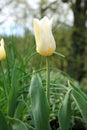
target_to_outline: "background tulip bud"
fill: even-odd
[[[6,53],[4,47],[4,39],[1,39],[0,44],[0,61],[6,58]]]
[[[36,19],[34,19],[34,28],[36,43],[36,49],[38,53],[44,56],[49,56],[53,54],[56,48],[56,46],[54,38],[52,32],[52,23],[53,19],[49,20],[46,16],[40,20]]]

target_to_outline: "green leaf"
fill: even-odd
[[[66,57],[62,54],[58,52],[54,52],[54,54],[55,54],[64,58]]]
[[[13,130],[28,130],[28,129],[24,123],[18,119],[14,118],[12,118],[8,117],[10,125],[11,125]]]
[[[14,113],[16,109],[17,99],[17,87],[16,89],[17,83],[17,79],[16,81],[17,77],[17,69],[15,65],[14,66],[12,74],[11,87],[9,94],[8,107],[8,116],[13,117],[14,115]]]
[[[69,130],[70,123],[71,113],[71,108],[70,95],[71,90],[68,90],[68,91],[65,96],[61,107],[59,111],[59,120],[60,130]]]
[[[0,112],[0,130],[8,130],[8,127],[5,117],[1,111]]]
[[[72,92],[74,93],[72,93],[74,101],[76,102],[77,106],[79,109],[86,123],[87,121],[87,95],[80,90],[80,88],[76,87],[72,84],[71,83],[71,87],[73,88]]]
[[[20,103],[18,104],[16,109],[15,112],[14,117],[18,119],[22,120],[23,116],[23,112],[25,105],[23,101],[20,101],[22,102],[18,102]]]
[[[35,73],[32,78],[29,92],[31,101],[33,116],[36,130],[52,130],[50,129],[49,120],[49,107],[46,96],[44,91],[40,77]]]
[[[80,88],[75,86],[72,82],[70,82],[70,86],[75,90],[81,94],[85,99],[86,100],[87,100],[87,96]]]

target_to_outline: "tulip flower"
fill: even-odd
[[[37,52],[43,56],[48,56],[52,55],[55,51],[56,47],[55,41],[52,33],[52,25],[53,19],[49,20],[45,15],[45,17],[40,20],[39,20],[35,18],[34,21],[34,28],[36,43],[36,48]]]
[[[1,39],[0,44],[0,61],[6,58],[6,53],[4,47],[4,39]]]

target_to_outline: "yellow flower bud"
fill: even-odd
[[[34,19],[34,28],[36,43],[36,49],[38,53],[44,56],[49,56],[53,54],[56,48],[56,46],[54,38],[52,32],[52,23],[53,19],[49,20],[46,16],[40,20],[36,19]]]
[[[0,61],[6,58],[6,53],[4,47],[4,39],[1,39],[0,44]]]

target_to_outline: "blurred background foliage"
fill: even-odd
[[[10,23],[13,27],[14,28],[10,28],[10,34],[7,30],[7,33],[4,33],[5,29],[4,27],[2,33],[1,31],[0,38],[4,36],[6,44],[9,46],[9,51],[11,51],[14,47],[15,53],[14,55],[12,51],[10,56],[12,60],[8,61],[14,64],[14,59],[19,63],[19,67],[22,63],[26,68],[26,72],[30,71],[31,72],[34,68],[38,69],[43,66],[44,67],[45,66],[45,62],[44,57],[42,57],[38,55],[36,55],[30,60],[28,56],[31,54],[32,55],[35,51],[35,42],[32,24],[33,23],[33,19],[34,17],[41,18],[45,15],[49,17],[50,18],[54,16],[53,31],[53,35],[54,35],[57,46],[57,47],[56,51],[61,53],[65,55],[65,58],[60,57],[54,54],[54,55],[50,57],[50,63],[51,67],[55,67],[66,73],[74,79],[80,83],[81,88],[87,92],[86,85],[87,87],[87,0],[39,0],[35,1],[35,3],[29,0],[17,0],[13,1],[11,0],[7,0],[5,1],[1,0],[0,3],[0,14],[2,19],[0,19],[0,27],[3,27],[4,24],[6,28],[8,28]],[[24,30],[23,35],[21,35],[22,33],[20,28],[18,32],[15,31],[17,27],[18,26]]]

